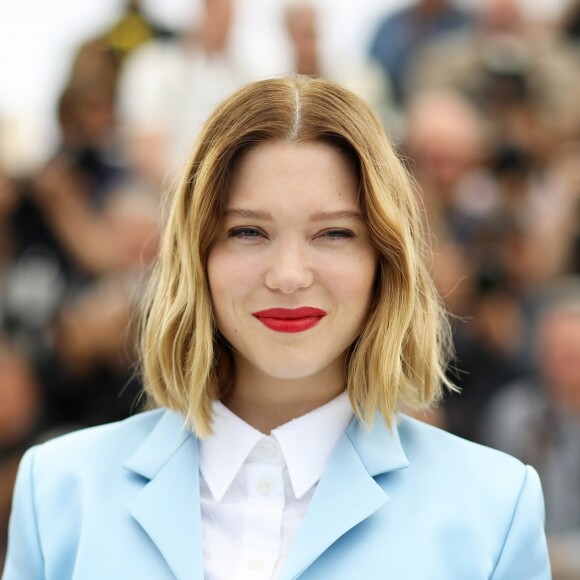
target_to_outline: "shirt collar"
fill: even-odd
[[[331,454],[339,439],[345,432],[353,416],[347,392],[343,391],[339,396],[322,406],[273,430],[272,435],[277,439],[283,452],[286,462],[290,479],[295,496],[300,499],[321,477]]]
[[[241,468],[247,457],[255,446],[265,435],[245,422],[232,412],[219,401],[214,401],[212,424],[213,431],[212,435],[201,440],[199,445],[200,471],[215,500],[219,502],[223,497]]]
[[[275,438],[282,450],[295,497],[301,498],[321,477],[331,453],[339,439],[345,432],[353,415],[346,390],[334,399],[322,406],[273,430],[271,436]],[[213,435],[200,441],[199,449],[200,457],[200,471],[215,501],[221,501],[255,446],[268,437],[243,421],[220,402],[216,401],[213,406]]]

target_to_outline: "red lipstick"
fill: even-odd
[[[292,333],[296,333],[305,331],[316,326],[327,313],[323,310],[311,307],[302,307],[294,309],[274,308],[259,311],[252,314],[267,327],[277,332]]]

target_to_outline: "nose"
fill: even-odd
[[[285,294],[289,294],[308,287],[312,284],[314,276],[307,251],[301,247],[300,243],[286,242],[277,245],[270,254],[265,277],[265,283],[268,288]]]

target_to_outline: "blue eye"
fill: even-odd
[[[352,231],[343,229],[331,229],[333,230],[328,230],[322,233],[324,236],[330,239],[335,240],[354,238],[355,234]]]
[[[227,234],[228,238],[249,239],[255,239],[261,237],[262,233],[256,228],[246,227],[232,228]]]

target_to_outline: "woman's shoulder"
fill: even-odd
[[[397,423],[398,434],[406,454],[410,462],[431,463],[447,467],[462,465],[466,468],[481,470],[500,469],[520,473],[525,466],[521,461],[510,455],[496,449],[462,438],[443,429],[405,415],[399,415]]]
[[[402,446],[408,459],[412,472],[420,478],[425,477],[432,489],[443,488],[447,490],[447,496],[459,502],[464,495],[467,500],[474,497],[486,498],[495,505],[516,501],[524,489],[531,488],[541,496],[541,486],[535,470],[518,459],[501,451],[461,438],[444,430],[406,416],[400,416],[397,427]]]
[[[167,421],[168,414],[175,423],[183,425],[181,418],[167,409],[156,409],[135,414],[121,421],[81,429],[57,436],[32,447],[26,454],[34,457],[35,468],[45,473],[81,472],[85,471],[102,470],[107,467],[120,466],[136,451],[163,420]]]
[[[534,469],[508,454],[461,438],[440,429],[402,415],[396,427],[409,464],[406,469],[401,469],[391,481],[385,480],[382,485],[392,498],[391,509],[400,509],[400,518],[404,520],[408,500],[412,500],[415,512],[424,514],[423,522],[431,539],[439,537],[442,528],[446,529],[448,553],[461,553],[466,563],[481,561],[481,554],[489,554],[495,563],[493,578],[550,578],[549,567],[543,523],[544,519],[544,505],[540,480]]]

